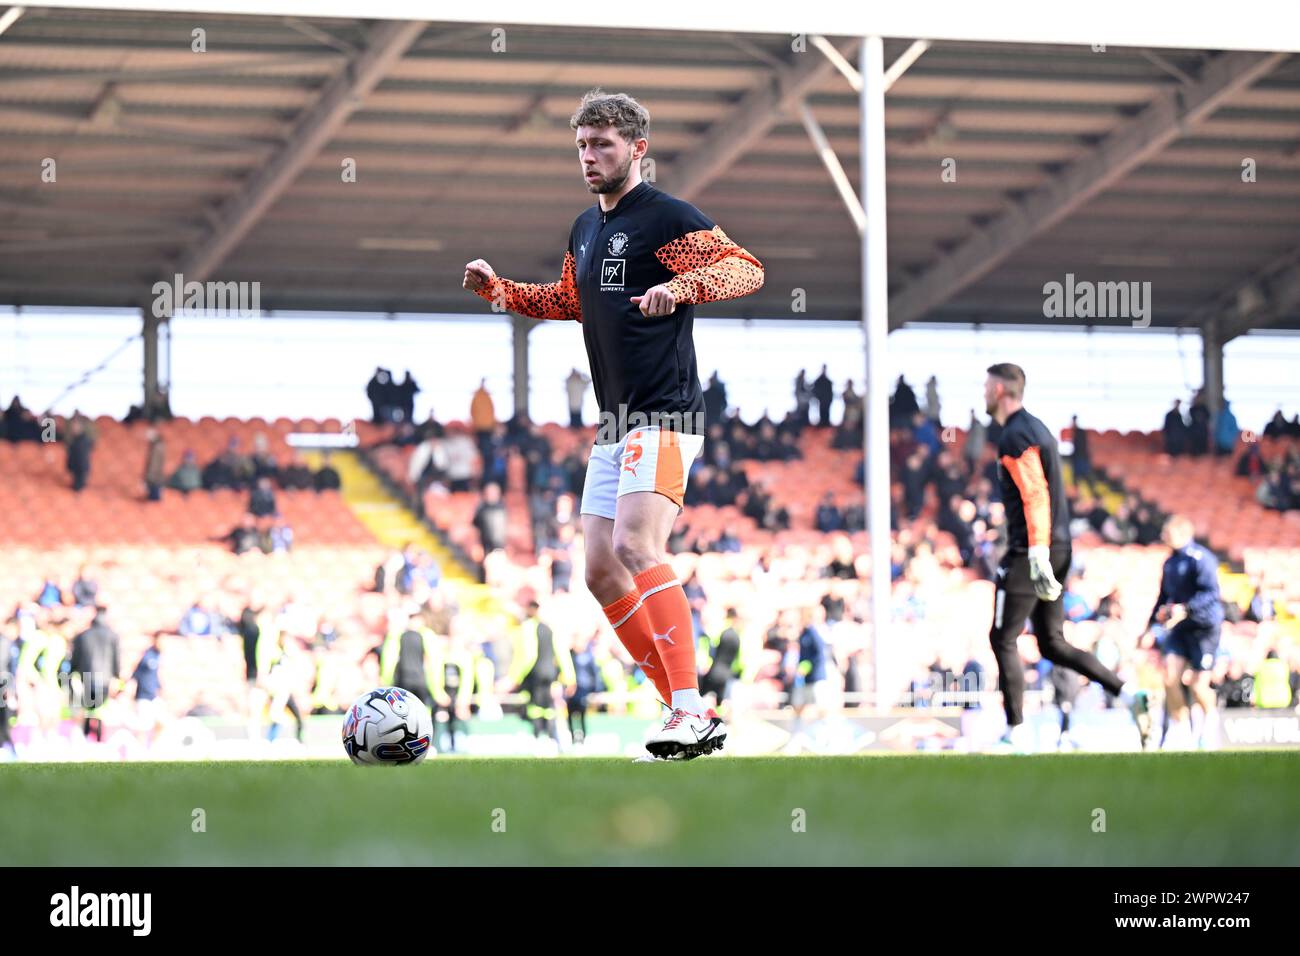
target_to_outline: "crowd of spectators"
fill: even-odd
[[[373,590],[378,593],[393,593],[407,598],[422,588],[436,589],[442,580],[442,568],[433,556],[409,541],[399,550],[392,551],[386,560],[375,569]]]
[[[64,439],[66,450],[66,468],[70,475],[72,490],[79,492],[84,490],[90,473],[93,450],[98,437],[98,429],[93,421],[79,412],[74,413],[68,422]]]
[[[275,485],[284,490],[339,490],[340,476],[331,463],[329,452],[324,453],[321,467],[313,471],[296,451],[283,464],[269,451],[266,437],[260,433],[254,436],[252,450],[244,452],[238,437],[231,437],[223,451],[201,467],[192,449],[185,451],[178,466],[166,479],[166,486],[185,494],[198,490],[210,491],[220,489],[253,492],[249,510],[259,517],[259,508],[264,508],[267,495]],[[163,476],[161,465],[154,467],[166,454],[161,447],[162,437],[152,430],[147,437],[150,447],[146,468],[146,485],[161,485],[155,480]]]
[[[891,569],[895,621],[919,625],[951,596],[943,583],[954,573],[992,582],[1007,535],[996,461],[997,424],[983,422],[972,408],[963,436],[940,419],[937,383],[930,378],[923,402],[901,377],[890,403],[891,476],[893,480]],[[828,494],[813,513],[813,525],[837,543],[806,569],[806,582],[815,581],[824,620],[805,623],[796,608],[777,609],[763,628],[774,636],[768,649],[779,651],[782,674],[793,674],[812,660],[838,671],[845,691],[862,683],[854,669],[860,661],[865,614],[864,568],[857,566],[846,536],[835,533],[863,529],[862,501],[839,502]],[[751,425],[725,413],[710,419],[710,439],[689,480],[687,504],[738,505],[762,527],[775,531],[789,525],[771,489],[749,480],[731,464],[742,459],[782,460],[779,450],[787,443],[797,457],[801,430],[812,425],[811,402],[798,401],[799,394],[813,395],[804,374],[796,382],[796,408],[779,423],[765,415]],[[1165,516],[1152,504],[1109,487],[1093,471],[1088,433],[1075,418],[1062,449],[1073,477],[1067,488],[1073,534],[1113,546],[1158,544]],[[989,689],[983,635],[977,635],[970,654],[944,653],[934,667],[913,683],[908,700],[924,700],[936,690]],[[1081,566],[1067,580],[1066,600],[1071,620],[1118,624],[1124,612],[1117,590],[1097,595],[1082,585]],[[691,538],[688,513],[676,525],[668,545],[671,553],[723,558],[743,551],[734,534],[724,528],[716,538]],[[1140,656],[1132,640],[1103,627],[1096,650],[1114,664]],[[754,582],[784,570],[785,549],[771,546],[756,558]],[[706,389],[706,404],[725,402],[725,386],[715,373]],[[562,557],[566,584],[582,556],[566,554]],[[844,413],[854,421],[851,434],[861,446],[861,417]],[[788,694],[794,688],[790,679],[780,681]],[[751,628],[762,615],[745,615]],[[861,482],[863,465],[859,462],[854,479]],[[541,565],[560,559],[546,553]],[[706,629],[699,631],[700,640],[712,639]],[[1226,674],[1232,658],[1220,662]]]
[[[236,554],[242,554],[256,550],[268,554],[290,550],[293,543],[293,530],[278,514],[260,517],[248,512],[243,515],[238,523],[226,534],[215,540],[226,544]]]
[[[417,447],[410,461],[410,478],[420,501],[430,487],[439,493],[479,489],[482,498],[473,518],[485,554],[505,547],[509,455],[519,453],[525,461],[523,492],[527,499],[535,556],[570,568],[569,547],[579,528],[577,512],[585,476],[585,446],[580,443],[567,453],[554,449],[542,430],[525,418],[497,422],[484,382],[474,396],[471,419],[478,438],[474,444],[460,425],[443,426],[432,417],[418,425],[398,424],[392,442]],[[963,443],[952,440],[956,430],[943,428],[935,377],[926,383],[924,408],[901,375],[890,400],[891,526],[895,532],[917,520],[930,500],[936,525],[955,539],[963,565],[990,581],[1005,541],[1005,515],[1000,498],[996,459],[997,425],[983,423],[972,408]],[[703,451],[692,467],[685,495],[685,505],[736,506],[761,529],[775,532],[790,528],[790,516],[764,478],[752,483],[738,463],[745,461],[797,461],[802,455],[799,442],[805,428],[830,428],[832,392],[824,369],[811,384],[802,370],[796,380],[796,406],[778,423],[765,413],[749,424],[726,406],[726,387],[715,371],[704,393],[710,419]],[[1153,543],[1159,540],[1161,514],[1132,495],[1109,509],[1095,491],[1086,431],[1074,420],[1071,459],[1075,480],[1069,499],[1076,533],[1092,530],[1107,544]],[[822,533],[862,531],[866,524],[862,499],[841,501],[829,492],[814,509],[813,526]],[[668,549],[673,553],[735,552],[741,544],[729,529],[704,539],[692,534],[688,516],[675,525]],[[850,436],[843,447],[862,447],[861,402],[850,380],[835,437]],[[861,483],[864,463],[859,461],[853,478]]]
[[[390,370],[378,367],[366,386],[366,396],[372,407],[372,420],[375,424],[408,423],[414,421],[414,407],[415,397],[421,390],[408,369],[403,380],[399,382]]]
[[[65,465],[73,491],[81,492],[85,487],[91,470],[94,449],[98,436],[98,427],[94,421],[77,410],[68,418],[62,427],[58,427],[55,419],[48,414],[39,418],[23,405],[19,396],[15,395],[5,410],[0,428],[0,437],[11,443],[62,441],[65,452]]]
[[[230,437],[224,450],[201,467],[193,450],[185,450],[177,467],[168,476],[165,469],[166,455],[165,439],[157,429],[151,427],[144,436],[147,443],[145,474],[146,497],[150,501],[161,501],[165,487],[186,494],[226,489],[248,493],[246,509],[239,522],[218,540],[226,544],[238,555],[254,550],[271,553],[289,550],[293,544],[293,530],[284,519],[277,502],[276,489],[287,491],[311,490],[317,492],[338,490],[342,482],[326,451],[319,469],[310,468],[300,453],[295,452],[283,463],[271,452],[265,435],[259,433],[254,436],[252,449],[245,454],[237,437]]]
[[[738,685],[756,701],[792,701],[800,711],[845,694],[851,702],[868,681],[867,564],[845,533],[864,528],[862,503],[826,495],[812,517],[826,541],[811,550],[770,546],[748,555],[730,529],[712,539],[690,534],[688,514],[675,528],[668,549],[696,569],[683,577],[702,650],[702,673],[719,690]],[[584,596],[581,527],[577,513],[585,471],[585,442],[561,451],[526,417],[499,421],[484,382],[472,401],[469,426],[439,423],[432,413],[419,424],[402,407],[386,406],[394,444],[413,447],[409,478],[420,494],[477,491],[481,498],[472,518],[488,558],[488,579],[506,594],[522,580],[543,598],[542,612],[559,634],[592,659],[583,693],[640,685],[638,672],[616,641],[570,598]],[[961,441],[942,424],[935,378],[927,382],[923,403],[901,376],[890,402],[892,616],[897,625],[919,626],[935,618],[955,579],[992,581],[1006,534],[996,463],[997,424],[982,422],[973,410]],[[736,506],[761,528],[777,532],[791,525],[778,488],[747,478],[738,461],[796,461],[805,428],[834,428],[833,447],[861,448],[863,403],[850,381],[841,393],[840,425],[831,426],[835,390],[824,369],[812,383],[801,370],[795,385],[795,406],[783,419],[745,422],[726,404],[726,387],[715,372],[705,392],[709,438],[689,480],[686,505]],[[328,467],[313,475],[297,457],[281,466],[258,439],[245,455],[236,440],[204,467],[189,453],[171,477],[160,474],[161,438],[151,431],[146,478],[151,489],[235,488],[249,492],[248,514],[228,537],[234,550],[289,548],[292,532],[278,528],[275,489],[337,487],[339,476]],[[1073,530],[1113,545],[1157,542],[1163,516],[1134,495],[1118,495],[1093,479],[1087,434],[1075,420],[1068,454],[1075,478],[1069,492]],[[443,637],[453,631],[455,614],[440,594],[441,570],[430,556],[410,547],[394,553],[376,569],[374,589],[417,607],[431,629]],[[921,703],[938,693],[988,688],[982,634],[941,649],[912,678],[905,703]],[[177,622],[178,635],[234,636],[257,645],[256,622],[294,616],[292,601],[278,608],[251,598],[234,614],[225,598],[204,596]],[[1117,592],[1096,596],[1081,584],[1086,568],[1077,568],[1064,580],[1067,616],[1071,621],[1118,622],[1125,612]],[[508,524],[503,500],[507,489],[526,495],[536,563],[503,570]],[[290,627],[308,656],[329,655],[336,625],[323,619]],[[1216,679],[1226,702],[1249,700],[1249,667],[1226,658]],[[51,580],[37,597],[47,608],[96,599],[84,574],[65,591]],[[1244,615],[1266,622],[1288,612],[1262,582]],[[1207,453],[1212,436],[1192,437],[1201,415],[1193,414],[1176,453]],[[1105,627],[1095,650],[1105,661],[1131,652]],[[499,664],[503,657],[500,634],[486,636],[474,652]],[[1267,480],[1267,463],[1257,466],[1258,449],[1248,443],[1241,459],[1247,472]],[[510,488],[514,455],[523,459],[523,487]],[[1269,427],[1277,437],[1288,437],[1292,426],[1279,413]],[[1296,478],[1300,453],[1285,457],[1279,473]],[[828,681],[836,689],[829,699],[818,685]]]
[[[19,396],[15,395],[3,413],[3,424],[0,430],[0,437],[11,443],[30,441],[35,442],[42,441],[43,424],[34,412],[24,406]]]
[[[1218,417],[1212,415],[1202,394],[1199,390],[1193,398],[1188,414],[1184,415],[1181,400],[1175,401],[1162,426],[1163,450],[1170,456],[1237,455],[1234,467],[1236,475],[1249,479],[1254,483],[1256,501],[1265,508],[1281,512],[1300,509],[1300,413],[1288,420],[1279,408],[1260,432],[1242,432],[1229,402],[1225,400]],[[1269,457],[1261,446],[1260,436],[1280,442],[1280,452]]]
[[[129,424],[139,421],[146,421],[152,424],[162,421],[171,421],[174,417],[170,406],[169,389],[159,384],[149,394],[146,400],[137,405],[131,405],[123,420],[123,424]]]
[[[1227,400],[1218,417],[1214,419],[1199,391],[1193,399],[1189,415],[1185,419],[1179,400],[1167,414],[1162,430],[1164,451],[1171,456],[1202,456],[1212,451],[1218,456],[1236,454],[1235,474],[1254,482],[1256,501],[1265,508],[1281,512],[1300,508],[1300,413],[1288,420],[1279,408],[1261,432],[1242,432]],[[1280,443],[1280,452],[1269,457],[1261,446],[1260,436]]]
[[[1279,409],[1263,430],[1263,436],[1279,442],[1279,451],[1270,458],[1266,457],[1258,440],[1247,441],[1236,462],[1235,474],[1255,482],[1255,500],[1265,508],[1280,512],[1300,509],[1300,415],[1288,422]]]
[[[16,715],[36,720],[43,729],[52,728],[65,712],[77,720],[86,739],[104,740],[100,711],[109,698],[121,692],[126,675],[121,658],[121,640],[108,621],[106,608],[94,601],[95,587],[83,566],[73,584],[61,589],[53,575],[46,576],[36,600],[20,603],[0,627],[0,757],[10,740],[9,717]],[[136,701],[148,700],[157,690],[147,676],[154,661],[145,659],[126,679],[135,683]]]

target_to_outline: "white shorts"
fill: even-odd
[[[704,436],[679,432],[653,425],[634,429],[618,444],[593,444],[588,464],[580,509],[580,513],[615,519],[617,498],[633,492],[656,492],[664,495],[681,508],[691,465],[702,449]]]

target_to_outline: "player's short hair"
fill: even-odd
[[[641,138],[648,138],[649,113],[637,100],[623,93],[606,93],[598,88],[589,91],[584,95],[578,109],[571,118],[570,127],[575,130],[582,126],[613,126],[627,142],[632,143]]]
[[[1004,383],[1008,396],[1015,398],[1022,398],[1025,384],[1025,373],[1020,366],[1010,363],[997,363],[987,368],[987,373],[999,379]]]

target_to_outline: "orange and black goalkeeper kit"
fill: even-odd
[[[1066,498],[1057,443],[1045,424],[1021,408],[1008,417],[998,440],[999,475],[1007,522],[1009,552],[1024,552],[1031,546],[1055,547],[1070,544],[1068,503]]]

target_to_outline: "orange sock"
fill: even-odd
[[[665,668],[672,691],[691,690],[699,691],[692,618],[688,601],[672,567],[664,562],[637,575],[634,579],[653,628],[653,641]]]
[[[633,590],[603,609],[615,632],[636,663],[647,677],[652,681],[665,703],[671,704],[672,693],[667,674],[653,640],[650,620],[639,591]]]

